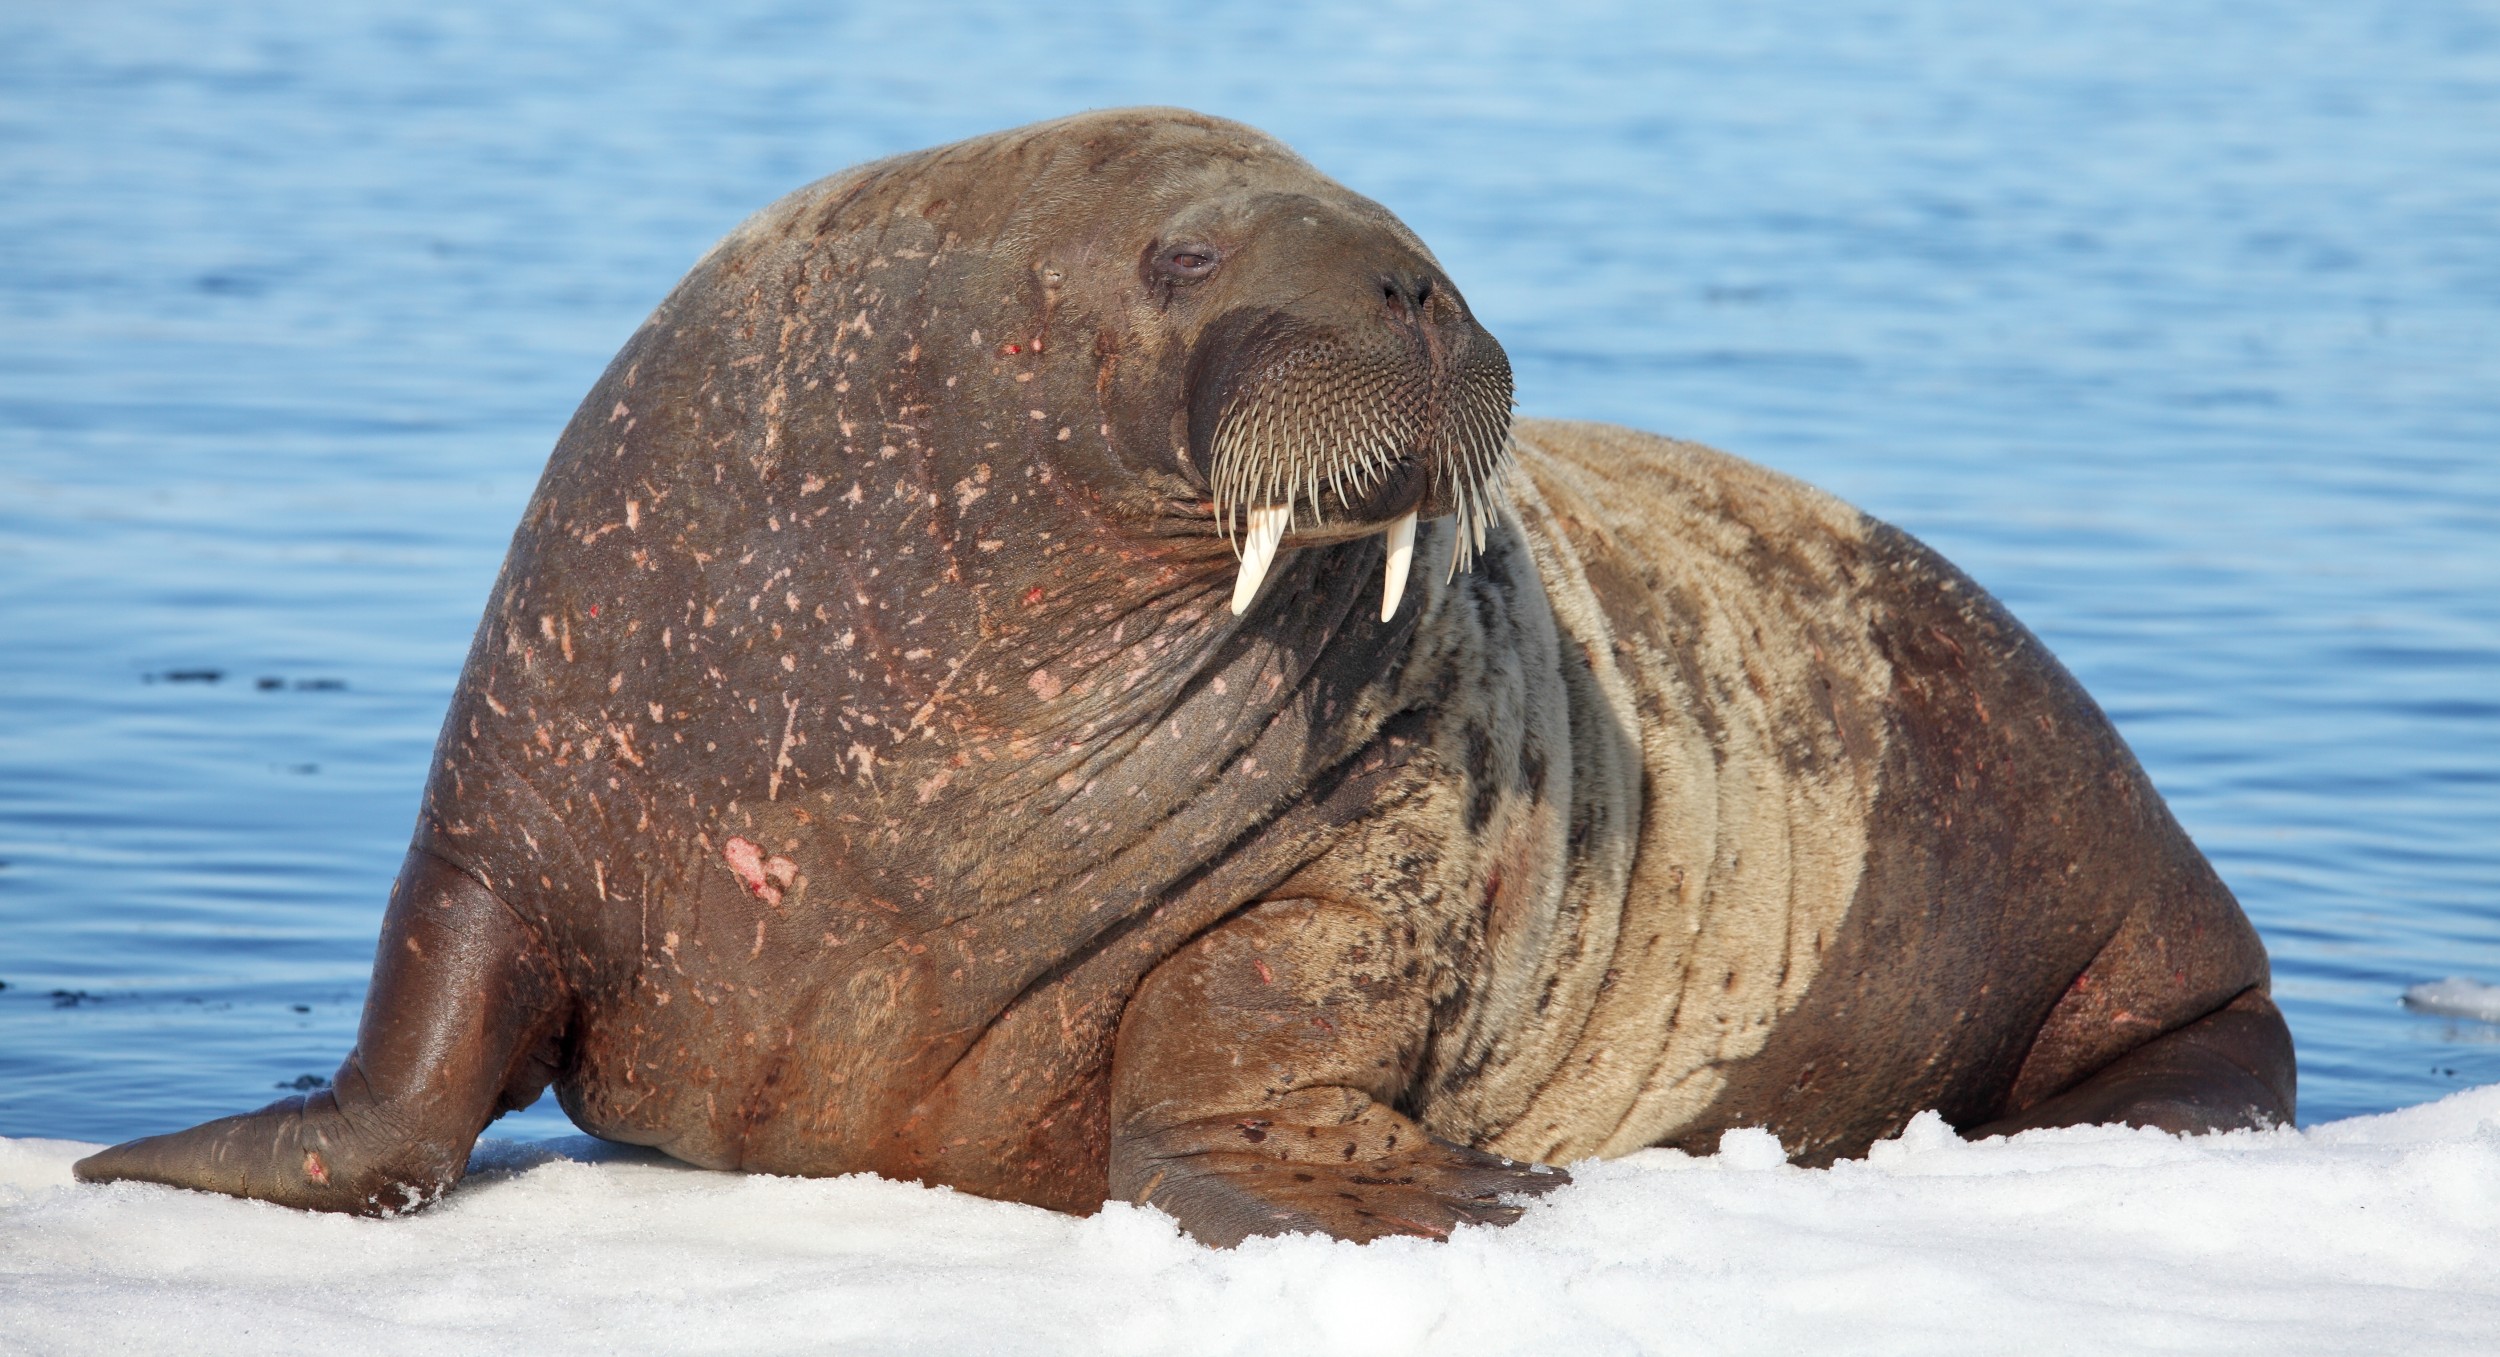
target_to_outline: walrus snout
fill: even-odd
[[[1505,352],[1474,320],[1447,282],[1425,270],[1380,273],[1364,308],[1332,307],[1316,316],[1283,310],[1242,310],[1219,319],[1201,340],[1191,379],[1191,448],[1208,479],[1216,524],[1242,553],[1232,604],[1234,613],[1245,611],[1289,532],[1311,546],[1385,532],[1388,538],[1382,618],[1393,618],[1404,589],[1419,519],[1456,515],[1462,533],[1454,569],[1481,549],[1508,443],[1513,381]]]

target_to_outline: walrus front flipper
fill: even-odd
[[[1293,899],[1261,905],[1188,945],[1150,974],[1125,1011],[1113,1057],[1111,1195],[1164,1209],[1201,1243],[1226,1247],[1253,1235],[1315,1231],[1358,1241],[1399,1233],[1444,1238],[1457,1224],[1508,1224],[1522,1212],[1504,1197],[1542,1193],[1569,1182],[1569,1175],[1438,1140],[1391,1107],[1422,1047],[1430,1012],[1429,988],[1401,974],[1399,931],[1367,910]]]
[[[143,1181],[219,1192],[309,1209],[382,1216],[428,1204],[459,1179],[476,1136],[495,1115],[534,1099],[550,1077],[545,1048],[556,1027],[559,989],[551,965],[529,929],[479,883],[438,858],[412,850],[392,893],[356,1047],[341,1066],[331,1089],[177,1132],[119,1144],[75,1164],[76,1177],[88,1182]]]
[[[2051,1126],[2120,1123],[2190,1134],[2288,1124],[2293,1119],[2295,1069],[2289,1032],[2279,1012],[2265,993],[2251,988],[2219,1010],[2134,1049],[2071,1088],[2015,1115],[1967,1131],[1974,1139]]]

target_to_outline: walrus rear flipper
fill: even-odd
[[[2251,988],[2219,1010],[2134,1049],[2075,1086],[2010,1117],[1968,1130],[1973,1139],[2051,1126],[2112,1123],[2148,1126],[2183,1135],[2288,1124],[2293,1118],[2295,1073],[2291,1040],[2280,1013],[2265,993]]]
[[[393,890],[356,1046],[327,1090],[177,1132],[120,1144],[76,1163],[76,1177],[88,1182],[140,1181],[213,1191],[303,1208],[369,1215],[393,1214],[428,1204],[461,1178],[473,1140],[495,1115],[533,1100],[550,1076],[545,1047],[558,1029],[560,986],[536,937],[504,904],[468,875],[426,852],[411,851]]]
[[[2145,895],[2087,967],[2069,983],[2042,1022],[1997,1118],[1965,1133],[1978,1137],[2046,1126],[2116,1122],[2193,1133],[2290,1124],[2295,1112],[2295,1065],[2289,1028],[2267,994],[2269,968],[2258,936],[2219,878],[2164,812],[2153,820],[2151,841],[2134,851]]]
[[[1427,986],[1397,981],[1404,959],[1399,930],[1364,908],[1288,899],[1261,904],[1186,946],[1152,972],[1125,1010],[1115,1050],[1109,1186],[1113,1196],[1163,1209],[1199,1242],[1225,1248],[1251,1236],[1315,1231],[1358,1242],[1393,1234],[1444,1237],[1459,1224],[1507,1224],[1522,1212],[1504,1197],[1540,1194],[1570,1182],[1569,1175],[1439,1140],[1389,1106],[1411,1074],[1430,1019]]]

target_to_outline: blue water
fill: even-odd
[[[2300,1049],[2304,1121],[2391,1108],[2500,1078],[2500,1028],[2407,1014],[2401,987],[2454,974],[2500,984],[2500,16],[2460,0],[2010,6],[1988,0],[1796,4],[1150,5],[320,4],[130,3],[0,8],[0,1035],[0,1134],[116,1139],[255,1105],[349,1046],[384,892],[408,836],[428,748],[513,522],[559,427],[613,350],[711,239],[786,189],[858,160],[1094,105],[1180,102],[1263,125],[1418,228],[1511,353],[1525,413],[1604,418],[1701,439],[1816,481],[1933,542],[2006,600],[2093,689],[2264,932]],[[560,1129],[550,1102],[515,1129]]]

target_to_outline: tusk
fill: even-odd
[[[1248,509],[1248,524],[1242,551],[1241,564],[1231,602],[1231,611],[1236,615],[1242,614],[1256,595],[1272,562],[1278,545],[1290,521],[1291,509],[1289,505],[1270,505]]]
[[[1387,531],[1388,539],[1381,618],[1383,622],[1391,621],[1397,611],[1407,584],[1413,557],[1418,519],[1418,511],[1411,510],[1391,524]]]

